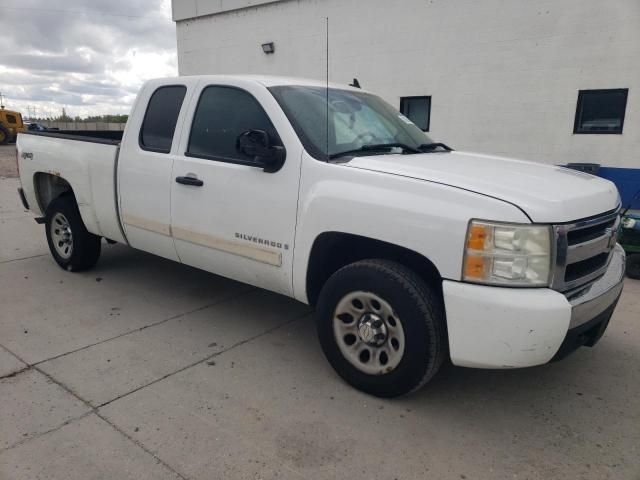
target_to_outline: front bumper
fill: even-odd
[[[479,368],[518,368],[539,365],[564,356],[582,345],[592,346],[599,340],[607,326],[621,292],[624,276],[625,254],[620,245],[616,245],[608,268],[604,275],[590,286],[572,297],[550,289],[524,289],[484,286],[444,280],[443,286],[451,359],[455,365]]]

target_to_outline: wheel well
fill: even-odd
[[[442,277],[433,263],[426,257],[412,250],[386,242],[366,237],[338,232],[328,232],[320,235],[315,241],[311,251],[307,273],[307,297],[311,306],[315,304],[322,288],[331,275],[341,268],[356,261],[373,258],[393,260],[409,268],[415,272],[424,280],[440,290],[442,286]]]
[[[35,192],[39,207],[42,213],[45,214],[47,209],[51,202],[60,196],[67,193],[73,195],[73,190],[70,184],[65,179],[53,174],[39,172],[34,175],[34,184]]]

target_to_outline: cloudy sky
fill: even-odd
[[[177,74],[176,41],[175,26],[171,19],[171,0],[0,0],[0,89],[6,106],[20,111],[26,116],[36,108],[38,116],[59,115],[63,106],[70,116],[128,113],[140,85],[146,79]]]

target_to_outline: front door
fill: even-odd
[[[288,121],[267,89],[252,82],[238,80],[234,86],[204,85],[198,99],[190,131],[184,130],[181,148],[185,155],[177,156],[174,162],[171,201],[172,233],[180,260],[184,263],[250,284],[285,294],[292,294],[292,263],[301,155],[301,147]],[[283,168],[274,173],[266,173],[252,158],[238,151],[238,137],[249,130],[262,130],[268,133],[272,144],[282,145],[288,150]],[[266,111],[274,112],[270,118]]]

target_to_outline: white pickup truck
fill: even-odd
[[[620,201],[615,185],[607,181],[565,168],[458,151],[433,141],[408,119],[375,95],[359,89],[296,79],[252,76],[197,76],[149,81],[141,88],[124,133],[25,132],[17,141],[22,201],[44,223],[52,256],[62,268],[76,272],[96,265],[104,238],[291,297],[316,307],[317,327],[324,354],[341,377],[357,388],[374,395],[389,397],[410,393],[430,380],[447,358],[459,366],[486,368],[530,367],[560,358],[582,345],[593,346],[605,331],[622,289],[625,255],[616,241]]]

